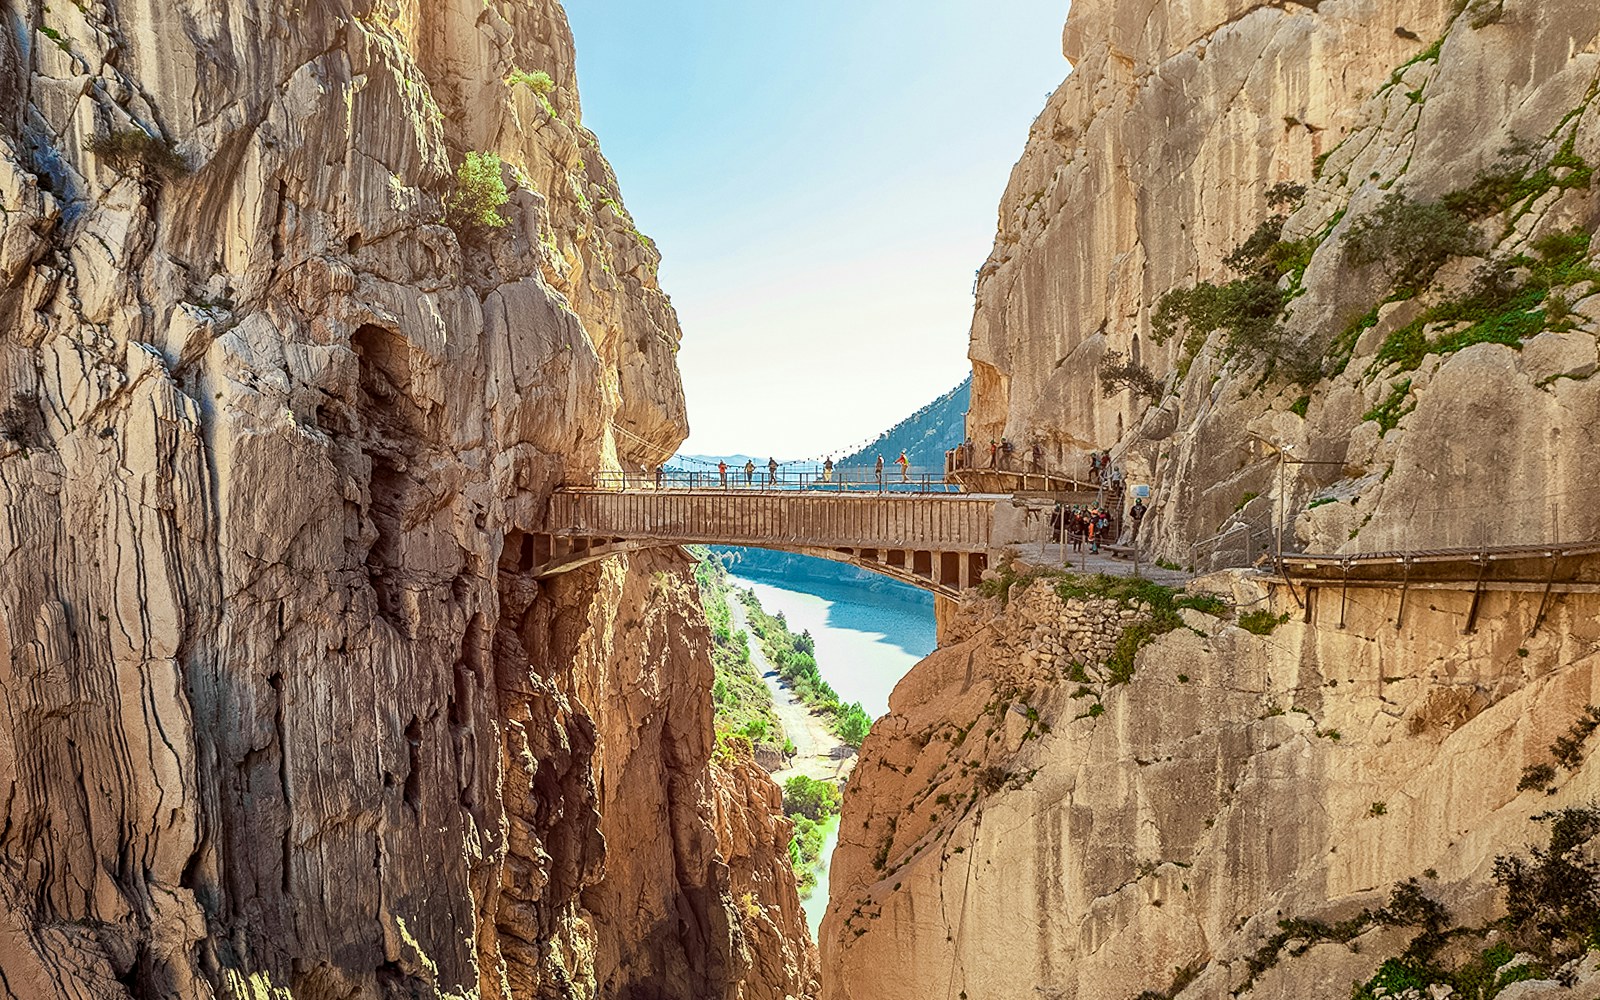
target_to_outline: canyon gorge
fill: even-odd
[[[1584,574],[1560,592],[1322,588],[1318,600],[1253,562],[1271,547],[1330,554],[1590,542],[1600,535],[1600,267],[1590,241],[1600,224],[1600,9],[1579,0],[1078,0],[1061,6],[1070,72],[1036,119],[1002,198],[994,250],[977,275],[968,436],[1038,445],[1059,468],[1103,447],[1152,498],[1139,542],[1147,559],[1194,574],[1185,588],[1081,579],[996,548],[982,584],[939,606],[939,647],[898,683],[846,783],[826,914],[814,945],[800,903],[782,791],[750,754],[713,730],[713,645],[690,557],[675,546],[624,553],[536,579],[552,493],[600,474],[658,469],[689,434],[677,315],[579,101],[572,34],[558,0],[305,0],[287,10],[255,0],[0,5],[0,637],[0,998],[847,1000],[1448,996],[1477,961],[1501,997],[1600,997],[1600,961],[1566,932],[1520,932],[1507,904],[1507,863],[1567,822],[1563,860],[1600,832],[1600,772],[1585,753],[1600,705],[1600,580]]]

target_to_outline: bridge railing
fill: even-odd
[[[775,475],[764,466],[747,473],[743,468],[730,465],[725,475],[716,469],[663,469],[658,472],[604,472],[596,474],[587,488],[606,492],[695,491],[804,491],[924,493],[961,493],[964,489],[961,484],[948,478],[939,470],[907,469],[903,474],[898,466],[887,466],[880,475],[872,468],[834,468],[831,473],[814,470],[785,470],[781,466]]]
[[[936,499],[903,492],[871,497],[820,491],[729,491],[560,490],[551,498],[550,519],[557,535],[627,540],[646,539],[672,543],[696,543],[833,549],[839,547],[984,552],[990,547],[996,498],[967,495]]]

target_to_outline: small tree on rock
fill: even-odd
[[[497,229],[505,226],[507,221],[497,210],[510,199],[501,172],[502,163],[498,155],[491,153],[469,152],[457,171],[456,188],[447,203],[445,223],[461,234],[479,229]]]
[[[1119,351],[1107,351],[1101,360],[1099,377],[1103,396],[1112,397],[1123,391],[1131,391],[1137,396],[1155,400],[1163,394],[1163,384],[1150,369],[1124,356]]]

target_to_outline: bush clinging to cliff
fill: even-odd
[[[1163,394],[1163,385],[1149,368],[1130,359],[1125,359],[1121,352],[1108,350],[1101,360],[1099,379],[1103,395],[1110,397],[1124,391],[1131,391],[1138,397],[1157,399]]]
[[[177,152],[173,143],[135,128],[114,131],[105,136],[96,136],[86,143],[87,150],[121,170],[137,164],[159,175],[170,178],[190,173],[189,163]]]
[[[1417,294],[1452,256],[1473,256],[1482,249],[1482,236],[1465,218],[1440,203],[1413,201],[1400,192],[1392,192],[1376,210],[1356,221],[1344,235],[1343,242],[1351,262],[1357,266],[1380,265],[1398,292],[1405,295]]]
[[[498,155],[491,153],[468,152],[464,160],[457,170],[456,187],[447,204],[445,222],[460,234],[476,229],[492,229],[504,227],[507,221],[497,210],[510,199],[501,174],[502,163]]]

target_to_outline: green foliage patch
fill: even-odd
[[[1275,615],[1265,609],[1256,609],[1240,615],[1237,622],[1240,627],[1254,634],[1263,636],[1270,635],[1280,625],[1288,621],[1289,614]]]
[[[1519,348],[1523,341],[1544,329],[1548,320],[1543,306],[1553,288],[1600,283],[1600,271],[1588,260],[1592,236],[1581,230],[1548,234],[1533,243],[1534,257],[1521,254],[1489,262],[1478,269],[1465,293],[1424,311],[1416,320],[1390,334],[1380,349],[1371,369],[1376,371],[1393,364],[1401,371],[1415,370],[1428,353],[1445,355],[1478,343],[1491,342]],[[1430,339],[1424,328],[1435,323],[1457,323],[1458,327]]]
[[[498,154],[474,152],[467,153],[456,174],[456,186],[446,204],[445,223],[461,234],[504,227],[508,221],[497,210],[510,200],[501,172],[502,163]]]
[[[1308,381],[1321,371],[1317,362],[1282,325],[1286,307],[1300,292],[1304,273],[1319,243],[1317,239],[1283,240],[1282,231],[1288,217],[1277,213],[1262,221],[1251,235],[1225,258],[1225,263],[1238,277],[1224,283],[1200,282],[1190,288],[1172,288],[1161,297],[1151,318],[1153,340],[1162,345],[1183,331],[1183,357],[1186,361],[1197,355],[1210,335],[1219,331],[1226,334],[1225,356],[1263,365],[1269,376],[1279,372],[1294,381]],[[1269,192],[1269,203],[1282,204],[1284,199],[1304,196],[1300,185],[1277,186]]]
[[[1119,351],[1107,351],[1100,360],[1099,379],[1103,396],[1110,398],[1124,391],[1131,391],[1135,396],[1153,400],[1160,398],[1165,390],[1163,384],[1149,368],[1125,357]]]
[[[1376,421],[1380,427],[1380,436],[1384,436],[1398,425],[1400,420],[1415,409],[1416,401],[1411,395],[1412,379],[1406,379],[1392,384],[1390,394],[1385,400],[1363,415],[1362,419]]]
[[[1467,219],[1438,202],[1416,202],[1399,192],[1391,192],[1376,211],[1357,220],[1341,238],[1349,260],[1357,266],[1379,265],[1392,285],[1402,294],[1415,294],[1428,284],[1446,261],[1455,256],[1472,256],[1481,250],[1484,238]]]

